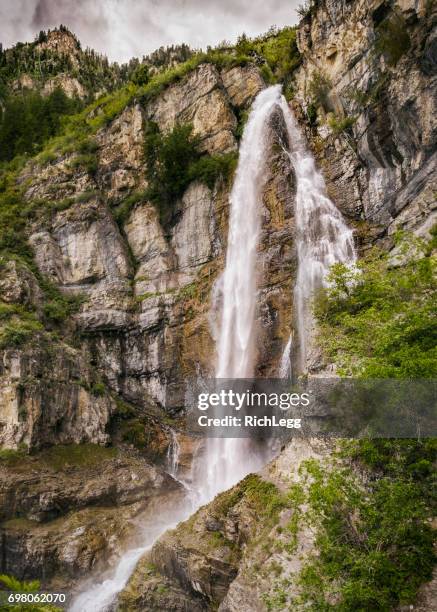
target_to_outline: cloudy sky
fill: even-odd
[[[272,25],[282,26],[294,24],[297,20],[295,9],[302,0],[0,0],[0,40],[6,48],[20,41],[25,42],[33,39],[38,30],[57,27],[61,22],[76,33],[84,47],[89,46],[109,56],[111,60],[122,62],[133,56],[141,56],[162,45],[185,42],[196,48],[204,48],[209,44],[214,45],[225,39],[233,42],[244,30],[249,36],[264,32]]]

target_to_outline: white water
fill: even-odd
[[[217,379],[248,379],[253,377],[256,357],[256,324],[258,251],[261,226],[262,197],[267,175],[266,162],[271,141],[270,136],[269,119],[281,100],[281,86],[273,86],[261,92],[255,100],[241,143],[237,170],[230,198],[230,215],[225,269],[218,284],[222,292],[222,307],[217,340],[217,361],[215,374]],[[207,442],[205,487],[206,495],[210,498],[234,485],[250,472],[259,470],[267,460],[268,450],[257,448],[250,439],[226,438],[211,438]]]
[[[289,338],[282,355],[279,366],[278,371],[279,378],[291,379],[292,375],[292,365],[291,361],[292,351],[292,334],[290,334]]]
[[[167,470],[169,474],[176,478],[178,470],[179,464],[180,445],[178,439],[176,432],[172,428],[170,432],[171,438],[170,443],[168,447],[167,456]]]
[[[330,267],[335,263],[353,264],[356,258],[352,231],[346,225],[339,211],[327,196],[325,183],[321,173],[317,170],[313,156],[308,150],[295,119],[285,99],[281,97],[281,106],[287,129],[290,146],[288,153],[295,172],[297,185],[295,213],[298,269],[294,292],[295,325],[297,334],[297,355],[293,355],[293,362],[298,374],[306,371],[313,336],[314,322],[312,311],[312,301],[316,291],[326,284]]]
[[[269,119],[275,109],[281,108],[286,123],[291,149],[288,153],[295,170],[297,182],[296,220],[299,268],[295,291],[296,322],[301,364],[305,363],[307,352],[306,333],[311,331],[312,321],[308,305],[315,289],[323,283],[330,265],[336,261],[349,262],[354,258],[352,235],[343,222],[339,212],[326,196],[324,182],[305,146],[292,114],[277,85],[263,91],[257,96],[244,131],[236,176],[230,198],[230,218],[225,270],[215,289],[221,291],[221,313],[214,336],[217,340],[217,362],[215,374],[217,378],[249,378],[253,376],[256,359],[256,320],[258,251],[261,223],[262,194],[266,178],[266,161],[269,148]],[[109,575],[99,583],[93,582],[73,601],[70,612],[102,612],[111,608],[117,595],[126,585],[138,561],[162,533],[190,515],[202,504],[208,502],[219,492],[229,488],[250,472],[259,470],[271,456],[271,449],[256,447],[249,439],[208,439],[205,457],[201,458],[203,469],[193,469],[197,476],[187,490],[186,503],[172,510],[168,516],[150,517],[150,523],[144,526],[138,536],[139,547],[127,551]],[[168,453],[168,470],[177,479],[179,447],[177,437],[174,437]],[[292,340],[291,335],[283,356],[282,370],[287,377],[291,371]]]

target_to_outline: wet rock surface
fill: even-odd
[[[71,587],[71,580],[103,568],[110,558],[119,554],[136,530],[133,520],[143,512],[154,513],[154,503],[162,509],[168,504],[177,504],[184,494],[181,485],[159,468],[149,463],[137,452],[127,449],[106,448],[93,445],[53,447],[32,455],[3,457],[0,463],[0,494],[1,572],[13,574],[21,579],[40,578],[45,584],[65,581]]]

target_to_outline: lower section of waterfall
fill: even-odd
[[[284,351],[280,367],[280,377],[290,377],[292,368],[296,362],[295,341],[298,347],[298,370],[303,372],[308,353],[308,336],[312,326],[310,300],[315,290],[326,282],[326,274],[334,262],[351,263],[355,258],[351,231],[345,225],[339,212],[326,196],[325,185],[305,144],[279,86],[273,86],[261,92],[255,100],[242,138],[238,166],[230,198],[230,217],[225,269],[215,289],[222,293],[216,301],[222,305],[216,325],[216,377],[229,379],[252,378],[255,369],[258,250],[261,225],[262,197],[266,179],[266,162],[271,142],[270,118],[275,110],[281,109],[288,134],[289,146],[286,150],[296,175],[297,185],[295,217],[297,232],[298,271],[294,294],[296,341],[291,337]],[[195,457],[191,482],[186,488],[186,503],[179,505],[165,516],[154,517],[138,531],[138,547],[125,552],[112,574],[98,583],[94,582],[77,597],[70,608],[71,612],[99,612],[110,609],[119,591],[124,588],[140,557],[147,552],[162,533],[190,515],[201,505],[209,501],[220,492],[231,487],[250,472],[257,471],[269,461],[277,450],[273,444],[246,439],[208,438],[202,453]],[[179,444],[174,436],[168,456],[168,472],[177,478]]]

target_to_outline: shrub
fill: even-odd
[[[311,126],[312,126],[316,125],[317,121],[317,109],[314,103],[310,102],[307,106],[306,112],[307,118]]]
[[[83,153],[76,156],[70,163],[70,167],[74,169],[80,168],[84,168],[88,173],[94,176],[97,170],[98,166],[97,158],[94,153]]]
[[[377,34],[374,48],[375,52],[384,56],[390,66],[396,65],[399,60],[409,49],[411,45],[411,41],[406,26],[404,18],[399,13],[394,13],[387,18],[377,27],[376,34]]]
[[[106,387],[104,383],[100,382],[96,382],[91,386],[90,390],[93,395],[97,397],[101,397],[101,396],[105,395],[106,389]]]
[[[352,116],[350,117],[338,118],[334,115],[331,115],[328,120],[328,125],[332,130],[334,134],[339,134],[346,131],[350,131],[352,127],[356,122],[356,117]]]
[[[314,72],[310,81],[308,85],[307,91],[311,98],[313,102],[316,106],[320,106],[326,111],[328,111],[330,107],[329,100],[329,92],[332,86],[331,82],[326,76],[319,72]]]
[[[199,156],[197,149],[199,138],[192,136],[192,128],[191,124],[177,125],[168,135],[161,135],[156,124],[150,122],[147,127],[145,139],[145,155],[147,163],[147,176],[148,184],[147,195],[148,199],[157,205],[162,226],[167,227],[173,222],[174,206],[178,198],[182,196],[190,181],[190,167],[193,162],[198,160]]]
[[[33,318],[29,317],[29,318],[20,319],[14,318],[0,328],[0,349],[15,347],[19,347],[31,340],[37,333],[43,330],[42,324]]]
[[[205,183],[211,190],[220,177],[227,179],[232,175],[236,165],[237,155],[232,153],[222,155],[202,156],[198,150],[199,138],[192,135],[192,128],[191,124],[178,125],[169,133],[165,135],[161,134],[156,124],[149,123],[146,131],[145,142],[145,156],[147,163],[147,175],[148,187],[144,195],[157,206],[162,227],[169,227],[174,221],[174,207],[177,201],[184,193],[190,182],[197,180]],[[133,204],[124,205],[120,213],[124,216]]]
[[[328,358],[336,357],[340,372],[370,378],[423,378],[437,376],[437,325],[434,315],[434,306],[432,298],[436,291],[435,262],[431,256],[425,255],[401,267],[391,267],[388,255],[375,251],[358,264],[358,271],[353,271],[342,265],[333,265],[329,280],[331,285],[318,297],[315,310],[320,326],[320,341]]]
[[[220,178],[227,180],[232,177],[237,164],[238,153],[232,152],[227,154],[207,156],[202,157],[198,160],[190,165],[188,173],[191,180],[197,180],[206,184],[210,189],[214,188],[216,181]]]
[[[345,458],[362,462],[358,474],[347,467],[335,467],[328,471],[316,460],[306,461],[303,467],[310,480],[307,502],[317,531],[316,542],[318,553],[305,564],[299,578],[301,594],[295,601],[295,609],[305,608],[311,605],[318,610],[389,610],[413,601],[421,582],[431,579],[434,560],[432,528],[427,521],[431,513],[429,505],[431,498],[431,477],[412,477],[411,461],[416,463],[418,457],[434,458],[436,448],[435,441],[375,440],[362,440],[349,443],[343,451]],[[376,474],[364,460],[370,448],[372,458],[382,449],[380,456],[383,471]],[[386,469],[383,460],[396,467]]]
[[[129,217],[131,212],[137,203],[143,201],[147,200],[147,191],[135,191],[128,196],[115,208],[114,213],[114,217],[117,222],[121,227],[125,224]]]

